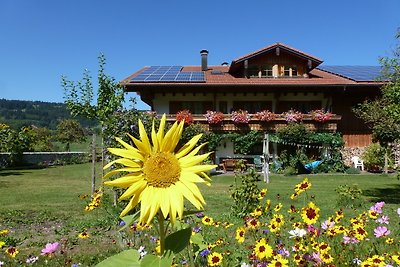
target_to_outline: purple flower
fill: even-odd
[[[370,210],[376,211],[378,213],[382,213],[382,209],[385,205],[385,202],[381,201],[382,202],[377,202],[375,205],[370,208]]]
[[[335,221],[330,220],[326,220],[321,224],[321,228],[325,230],[333,228],[334,224],[335,226]]]
[[[196,226],[193,228],[193,232],[197,233],[201,231],[202,229],[202,227],[200,226]]]
[[[119,226],[124,226],[126,223],[124,221],[120,221]]]
[[[59,243],[57,242],[53,243],[50,243],[46,244],[45,248],[43,249],[42,250],[41,256],[42,255],[47,255],[55,252],[59,247]]]
[[[291,254],[290,253],[287,249],[283,248],[281,249],[279,249],[278,252],[279,254],[285,257],[287,257]]]
[[[204,216],[204,212],[199,212],[194,215],[199,218],[205,217]]]
[[[350,237],[345,235],[344,234],[343,239],[344,244],[356,244],[360,242],[359,240],[353,237]]]
[[[375,221],[378,223],[385,224],[389,224],[389,217],[385,215],[381,215],[383,216],[379,218]]]
[[[210,252],[208,249],[205,249],[200,252],[200,256],[204,257],[208,255]]]
[[[389,230],[384,226],[378,226],[378,227],[374,229],[374,233],[375,237],[380,238],[378,237],[386,236],[390,234],[390,230]]]

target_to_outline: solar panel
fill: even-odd
[[[378,81],[381,74],[381,67],[379,66],[319,66],[318,69],[341,76],[347,78],[357,81]]]
[[[144,70],[136,76],[131,79],[132,82],[204,82],[205,80],[204,72],[182,72],[182,66],[151,66]]]

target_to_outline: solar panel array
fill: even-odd
[[[381,67],[379,66],[318,66],[318,70],[319,69],[344,77],[349,78],[356,81],[377,81],[379,78],[381,74]]]
[[[204,72],[182,72],[182,66],[151,66],[146,69],[130,80],[133,82],[204,82],[205,80]]]

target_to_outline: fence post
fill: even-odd
[[[94,194],[95,190],[95,185],[96,167],[96,135],[97,134],[93,133],[92,138],[92,170],[91,185],[91,189],[92,195]]]

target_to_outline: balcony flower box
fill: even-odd
[[[303,114],[300,112],[296,111],[292,109],[286,112],[282,113],[282,115],[288,123],[293,122],[299,122],[303,120],[304,114]]]
[[[264,111],[257,112],[253,117],[261,122],[270,122],[275,120],[277,116],[275,113],[267,110],[262,110]]]
[[[193,121],[193,117],[190,111],[188,110],[183,110],[178,112],[177,112],[176,116],[176,120],[180,122],[183,121],[184,121],[185,124],[191,124]]]
[[[323,123],[330,120],[333,116],[335,114],[329,113],[331,112],[326,112],[322,109],[318,110],[314,110],[309,113],[314,121]]]
[[[233,111],[231,114],[231,120],[236,124],[241,124],[239,125],[248,124],[251,118],[250,114],[245,110],[236,110],[238,111]]]
[[[207,112],[204,116],[206,119],[208,123],[208,124],[213,125],[219,125],[223,122],[224,118],[224,114],[222,112],[212,111],[207,111]]]

